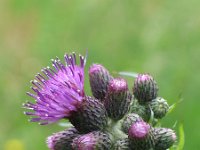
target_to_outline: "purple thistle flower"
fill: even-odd
[[[24,113],[27,115],[35,116],[30,121],[36,122],[40,122],[41,125],[52,123],[57,121],[63,118],[68,118],[72,112],[77,111],[77,110],[85,95],[84,92],[84,74],[85,58],[80,55],[80,65],[77,65],[76,59],[76,55],[74,52],[73,54],[64,56],[66,65],[64,64],[57,58],[54,60],[52,60],[52,65],[54,69],[52,69],[49,67],[42,69],[43,75],[39,73],[36,75],[35,80],[31,81],[33,85],[32,90],[36,93],[34,94],[27,92],[28,95],[35,99],[36,103],[26,102],[23,107],[34,111]]]
[[[150,125],[145,122],[141,121],[139,121],[137,122],[132,124],[130,128],[129,129],[128,133],[131,138],[135,138],[140,139],[145,138],[148,134],[150,129]]]

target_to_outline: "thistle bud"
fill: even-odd
[[[75,128],[71,128],[67,130],[66,130],[56,133],[55,133],[47,138],[47,144],[49,149],[54,150],[71,150],[72,148],[71,144],[74,138],[78,136],[79,136],[78,132]]]
[[[89,133],[78,137],[73,140],[72,146],[74,150],[109,150],[111,147],[111,140],[108,134],[98,131],[94,131]]]
[[[131,106],[130,111],[131,109],[131,113],[135,113],[139,115],[144,121],[148,122],[150,120],[151,114],[151,110],[149,106],[147,105],[140,105],[136,100]]]
[[[169,110],[169,106],[166,100],[160,97],[157,97],[157,98],[153,100],[150,102],[150,106],[152,110],[154,113],[154,117],[158,119],[160,119],[164,117],[168,111]]]
[[[109,117],[111,117],[113,119],[118,120],[120,119],[128,112],[131,100],[131,96],[128,90],[128,85],[126,81],[122,78],[116,78],[112,80],[109,83],[108,87],[108,91],[106,95],[104,104],[106,108]]]
[[[109,82],[112,78],[113,77],[109,74],[108,70],[101,65],[99,64],[92,64],[94,65],[90,66],[89,73],[89,79],[92,93],[94,97],[98,99],[103,100],[107,91],[107,86]]]
[[[113,147],[113,150],[131,150],[129,142],[129,140],[130,139],[127,138],[123,139],[117,140]]]
[[[126,133],[128,133],[128,131],[131,125],[137,122],[138,121],[142,121],[142,119],[138,114],[132,113],[130,114],[128,114],[125,118],[122,124],[122,130]]]
[[[98,100],[94,98],[90,97],[85,97],[84,101],[83,101],[79,107],[78,111],[73,113],[71,117],[69,118],[70,122],[74,125],[77,130],[82,133],[87,133],[91,131],[100,130],[102,130],[107,124],[107,115],[106,110],[103,104]]]
[[[158,87],[156,82],[153,78],[153,77],[147,74],[139,74],[134,83],[133,93],[136,98],[137,98],[139,103],[141,104],[145,104],[145,103],[150,101],[156,98],[157,97]]]
[[[130,128],[129,127],[128,136],[130,140],[130,145],[131,147],[136,149],[139,150],[146,150],[153,149],[155,144],[154,145],[154,140],[151,126],[145,122],[143,121],[139,121],[137,122],[132,124]]]
[[[155,141],[155,150],[162,150],[170,148],[175,142],[177,138],[175,132],[173,130],[166,128],[154,128],[153,132]]]

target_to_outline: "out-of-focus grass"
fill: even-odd
[[[50,65],[50,59],[58,56],[62,58],[64,53],[72,51],[80,52],[84,54],[87,47],[89,52],[86,70],[86,76],[89,64],[96,62],[104,64],[113,74],[120,71],[147,72],[152,74],[157,81],[160,88],[159,94],[168,100],[171,105],[182,97],[184,101],[178,105],[175,110],[162,121],[164,127],[172,127],[176,121],[184,123],[185,137],[185,149],[190,149],[194,150],[200,147],[199,139],[200,135],[199,129],[200,123],[199,113],[200,113],[198,97],[200,97],[199,91],[200,79],[200,71],[199,67],[200,63],[200,20],[199,16],[200,12],[198,0],[170,0],[166,1],[152,0],[121,1],[117,0],[100,1],[94,0],[83,1],[61,0],[34,0],[30,1],[24,0],[1,0],[0,3],[0,99],[0,116],[1,120],[0,127],[0,149],[5,148],[10,141],[15,140],[20,141],[24,149],[31,150],[46,150],[45,138],[52,133],[63,129],[56,125],[40,126],[35,123],[31,123],[27,122],[27,118],[22,112],[21,104],[29,98],[24,93],[29,90],[29,80],[33,79],[35,74],[44,66]],[[90,93],[88,85],[88,78],[86,77],[86,92]],[[128,78],[131,88],[133,79]]]

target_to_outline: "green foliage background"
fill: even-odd
[[[153,75],[157,81],[160,88],[159,95],[165,98],[172,104],[183,98],[183,100],[170,115],[161,121],[164,127],[172,127],[177,120],[178,123],[183,123],[185,132],[185,150],[197,150],[200,146],[199,140],[200,136],[199,128],[200,126],[199,108],[200,104],[200,94],[199,90],[200,80],[200,17],[199,0],[106,0],[108,1],[89,0],[85,1],[81,0],[0,0],[0,105],[0,149],[7,150],[43,150],[47,149],[45,142],[46,137],[52,133],[64,129],[56,125],[40,126],[36,123],[29,123],[21,107],[22,103],[30,99],[25,93],[29,90],[30,84],[29,82],[40,69],[51,64],[50,59],[56,56],[63,58],[64,53],[75,51],[84,54],[87,48],[89,53],[86,70],[87,77],[87,70],[90,64],[96,62],[104,64],[115,76],[118,71],[148,72]],[[86,76],[86,92],[90,93],[88,79]],[[130,84],[130,89],[133,84],[133,79],[129,78]],[[178,127],[174,128],[178,131]]]

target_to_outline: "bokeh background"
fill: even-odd
[[[50,134],[64,129],[56,124],[45,126],[41,126],[36,123],[31,123],[27,121],[28,117],[23,114],[22,103],[31,99],[25,94],[29,89],[30,85],[29,81],[33,79],[35,74],[43,67],[52,65],[50,59],[57,56],[63,59],[64,53],[75,52],[84,54],[88,48],[88,57],[86,69],[86,76],[88,67],[92,63],[102,63],[116,76],[118,71],[148,72],[154,76],[160,88],[159,95],[167,99],[170,105],[182,99],[175,110],[162,121],[163,126],[168,127],[172,127],[176,121],[177,123],[176,131],[180,123],[183,123],[185,132],[185,150],[198,150],[200,147],[200,133],[199,129],[200,125],[200,100],[200,86],[200,15],[200,0],[106,0],[108,1],[89,0],[85,1],[81,0],[0,0],[0,149],[7,150],[46,150],[45,138]],[[88,78],[86,77],[85,85],[87,93],[90,93]],[[134,79],[129,77],[130,89]]]

